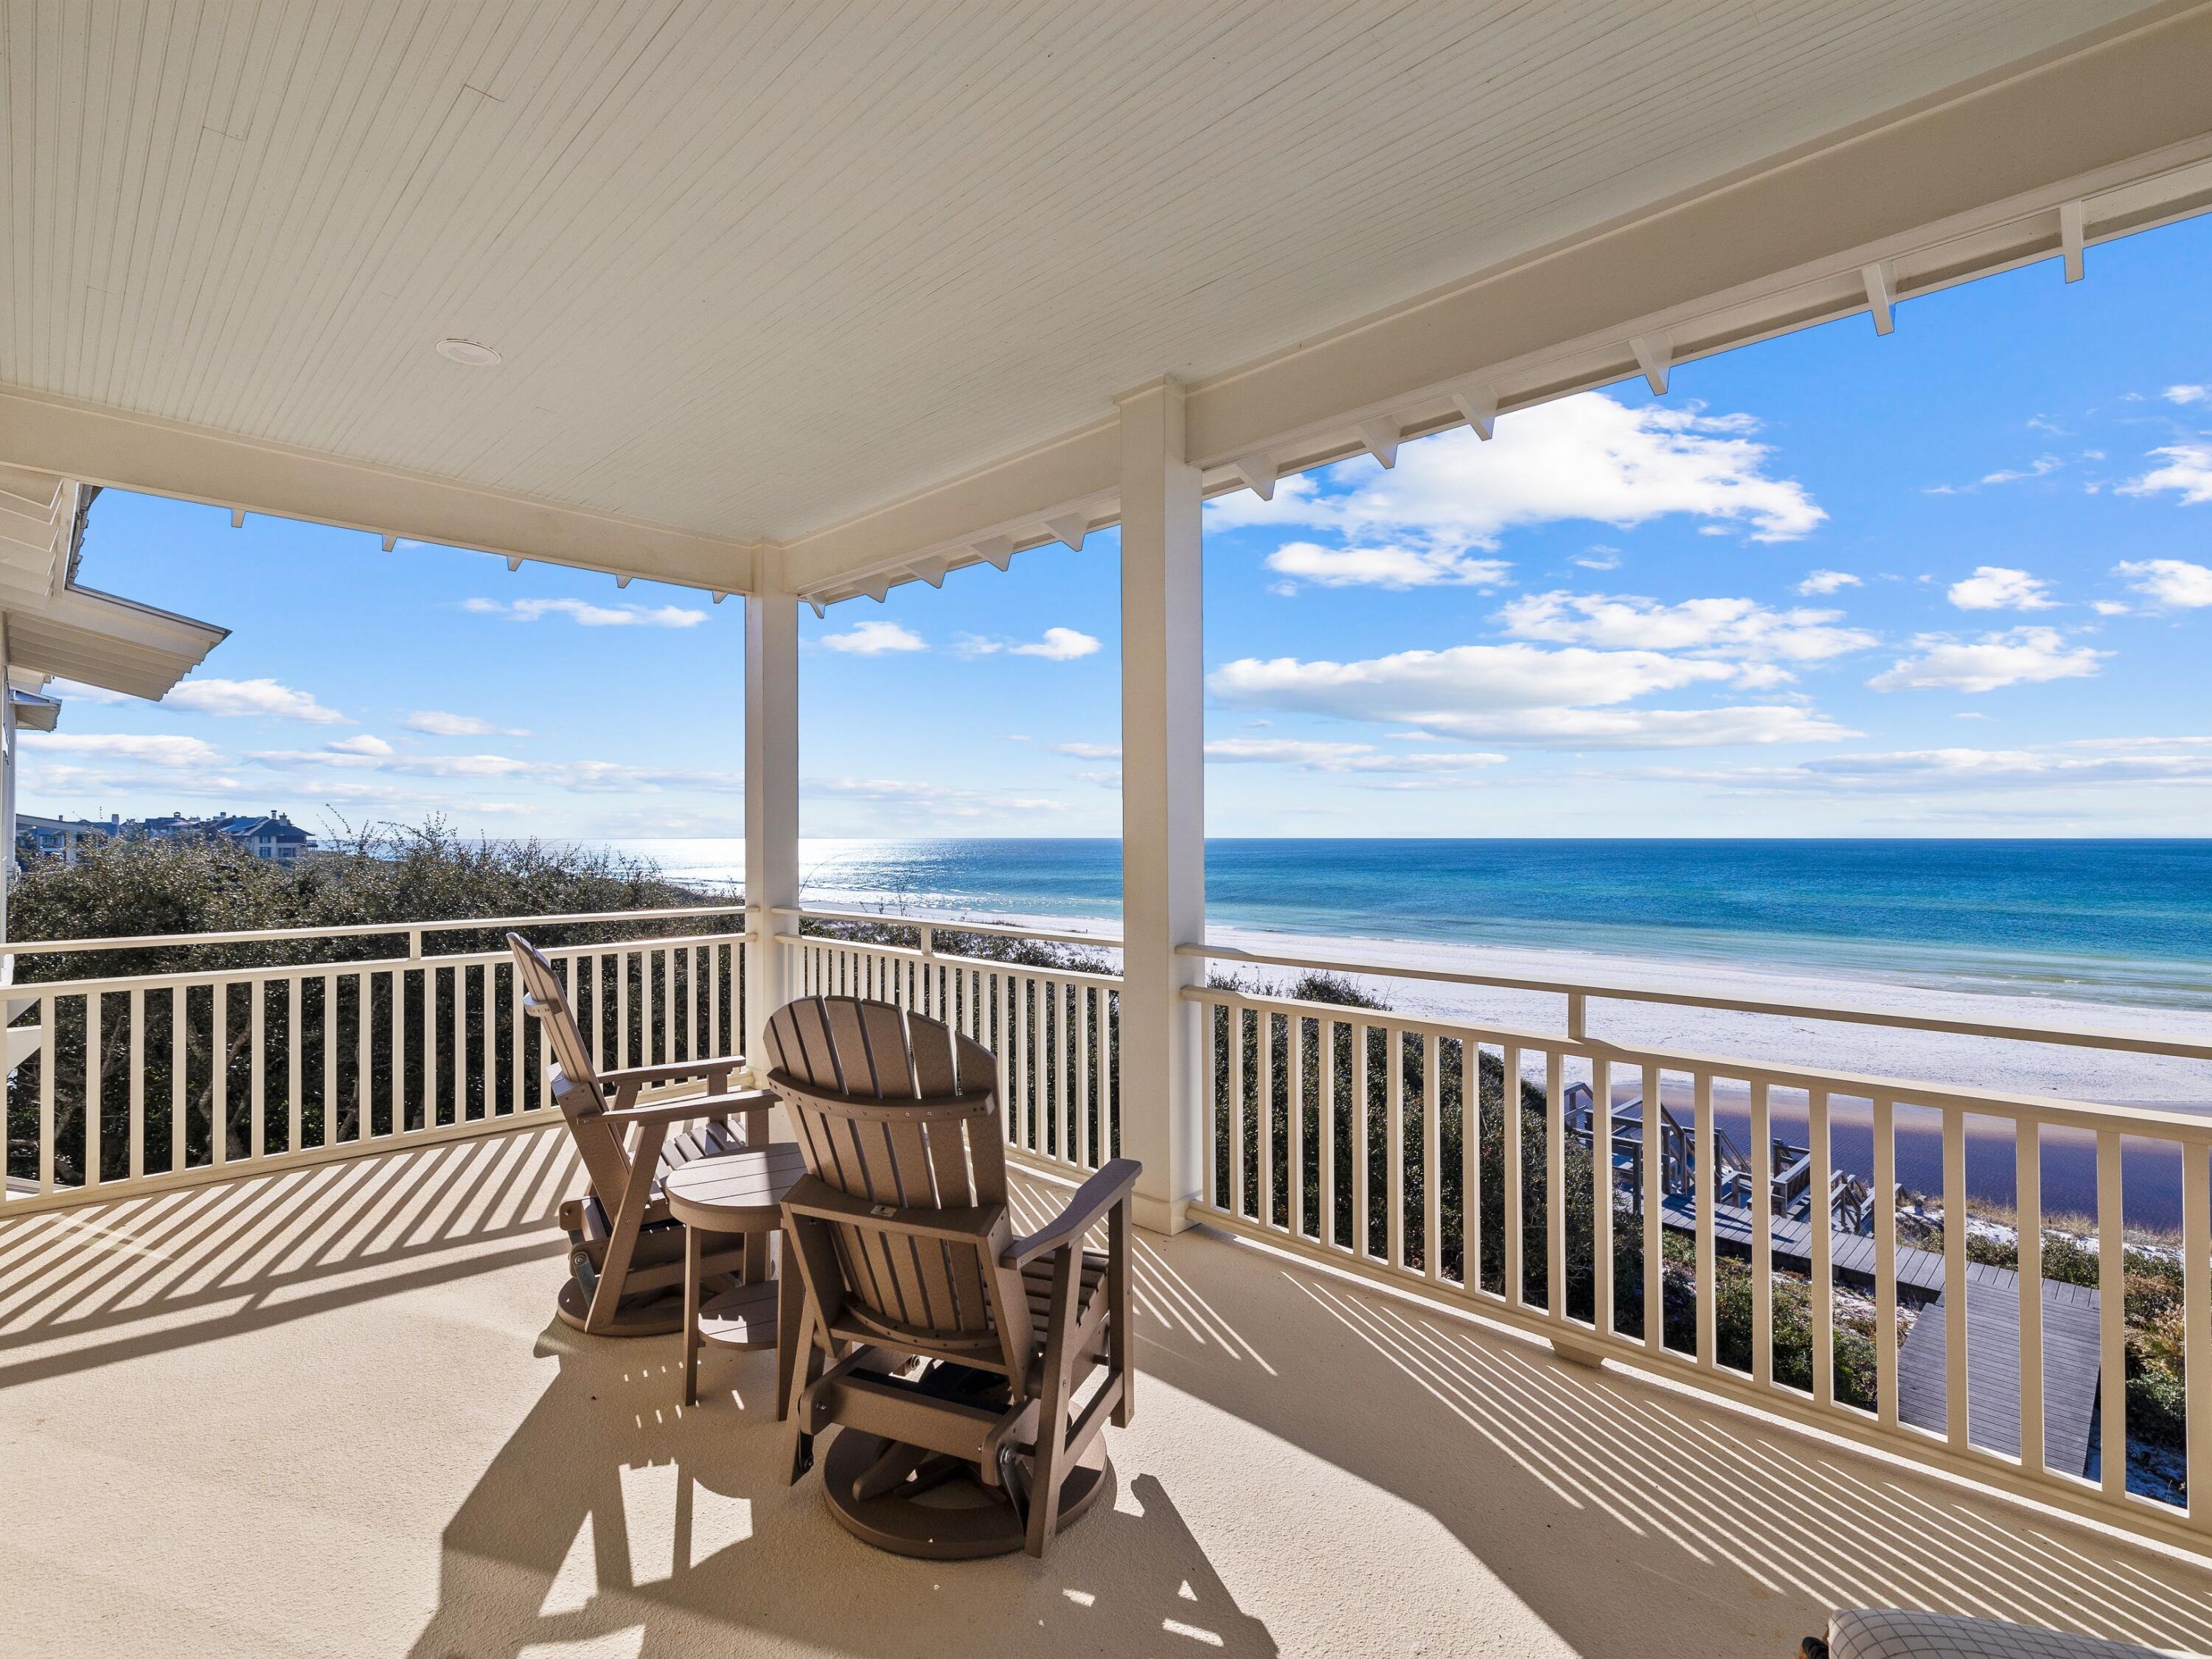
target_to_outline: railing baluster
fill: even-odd
[[[1521,1048],[1509,1042],[1501,1048],[1501,1099],[1503,1138],[1504,1253],[1504,1295],[1509,1306],[1518,1308],[1526,1304],[1522,1257],[1524,1243],[1522,1215],[1525,1174],[1522,1146],[1522,1118],[1520,1093]]]
[[[2184,1142],[2181,1146],[2184,1278],[2185,1398],[2188,1521],[2198,1531],[2212,1529],[2212,1177],[2208,1177],[2207,1148],[2202,1142]]]
[[[1241,1217],[1245,1213],[1246,1164],[1244,1147],[1244,1008],[1240,1000],[1230,1002],[1228,1119],[1230,1147],[1231,1212]]]
[[[1443,1237],[1441,1194],[1440,1118],[1441,1113],[1440,1040],[1433,1031],[1423,1036],[1424,1084],[1422,1141],[1423,1215],[1423,1247],[1425,1277],[1431,1282],[1440,1282],[1443,1276]]]
[[[1546,1180],[1547,1209],[1546,1244],[1547,1309],[1553,1320],[1564,1320],[1565,1313],[1565,1077],[1564,1054],[1554,1048],[1546,1053]]]
[[[228,1042],[231,983],[226,980],[215,987],[212,1011],[213,1026],[210,1048],[211,1069],[210,1085],[211,1138],[216,1164],[229,1163],[228,1141],[229,1089]]]
[[[1591,1132],[1593,1328],[1602,1335],[1613,1331],[1613,1275],[1611,1072],[1609,1060],[1594,1057],[1591,1061]]]
[[[145,994],[143,988],[133,987],[128,999],[129,1040],[127,1063],[128,1178],[136,1182],[144,1176],[145,1127],[144,1067]],[[262,1150],[257,1140],[254,1151],[257,1157]],[[256,1080],[258,1088],[258,1074],[257,1058]]]
[[[1305,1176],[1305,1139],[1304,1034],[1306,1018],[1295,1012],[1288,1017],[1285,1060],[1289,1107],[1286,1164],[1289,1188],[1288,1226],[1294,1236],[1303,1238],[1306,1234],[1309,1209]]]
[[[1406,1033],[1395,1024],[1382,1027],[1382,1162],[1383,1260],[1395,1268],[1406,1266]]]
[[[1372,1240],[1370,1218],[1370,1035],[1375,1027],[1363,1022],[1351,1023],[1353,1053],[1352,1094],[1348,1117],[1348,1127],[1352,1137],[1351,1167],[1352,1185],[1352,1249],[1362,1261],[1372,1257]]]
[[[2125,1261],[2122,1138],[2117,1131],[2104,1130],[2097,1136],[2097,1210],[2100,1341],[2100,1470],[2102,1491],[2108,1499],[2118,1501],[2125,1495],[2127,1467],[2124,1302]]]
[[[2041,1237],[2042,1229],[2039,1123],[2024,1117],[2015,1127],[2015,1206],[2020,1338],[2019,1382],[2021,1462],[2024,1470],[2037,1476],[2045,1474]],[[2197,1148],[2198,1174],[2203,1175],[2202,1150]]]
[[[1258,1160],[1257,1180],[1257,1218],[1263,1227],[1273,1227],[1274,1213],[1274,1131],[1273,1109],[1274,1092],[1273,1015],[1263,1005],[1255,1009],[1258,1068],[1255,1093],[1256,1118],[1255,1141]]]
[[[57,1022],[58,1000],[50,994],[40,998],[40,1018],[45,1038],[39,1059],[38,1183],[40,1194],[50,1194],[55,1191],[56,1138],[55,1111],[55,1076],[58,1063],[59,1035]]]
[[[1075,1006],[1075,1075],[1074,1103],[1076,1120],[1076,1160],[1081,1166],[1091,1167],[1104,1161],[1093,1157],[1093,1133],[1091,1127],[1092,1077],[1091,1028],[1096,1006],[1095,988],[1079,984],[1072,988]]]
[[[1809,1144],[1811,1196],[1808,1206],[1809,1255],[1812,1284],[1810,1295],[1812,1390],[1814,1401],[1823,1406],[1832,1403],[1833,1395],[1832,1151],[1829,1121],[1830,1097],[1826,1090],[1815,1088],[1808,1092],[1808,1138]]]
[[[1642,1194],[1641,1251],[1644,1273],[1643,1319],[1644,1346],[1654,1354],[1664,1352],[1663,1274],[1664,1237],[1662,1115],[1662,1073],[1656,1065],[1643,1066],[1640,1137],[1640,1164]]]
[[[187,1134],[187,1082],[189,999],[186,987],[179,986],[171,990],[171,1171],[180,1172],[190,1167]],[[51,1021],[52,999],[46,1000],[47,1041],[50,1045],[55,1037]],[[51,1060],[41,1066],[42,1074],[51,1075]]]
[[[511,963],[500,969],[508,988],[509,1022],[507,1048],[509,1114],[520,1115],[526,1109],[524,1077],[526,1042],[521,985]]]
[[[1883,1427],[1894,1430],[1898,1425],[1897,1377],[1898,1339],[1897,1321],[1896,1178],[1893,1101],[1878,1096],[1872,1103],[1875,1174],[1873,1206],[1875,1229],[1877,1321],[1876,1337],[1878,1415]]]
[[[1335,1108],[1335,1035],[1339,1022],[1326,1015],[1317,1019],[1319,1073],[1317,1121],[1321,1137],[1320,1175],[1321,1211],[1317,1231],[1320,1241],[1327,1246],[1340,1243],[1335,1237],[1337,1140]]]
[[[1481,1050],[1472,1037],[1462,1041],[1462,1075],[1461,1102],[1462,1156],[1462,1282],[1469,1291],[1480,1291],[1483,1233],[1481,1182],[1482,1169],[1480,1097]]]
[[[1711,1073],[1700,1070],[1693,1075],[1696,1146],[1692,1185],[1696,1215],[1697,1361],[1708,1369],[1717,1364],[1717,1306],[1718,1291],[1717,1257],[1717,1213],[1720,1194]]]
[[[341,1101],[337,1080],[337,997],[336,975],[326,972],[321,975],[322,994],[323,1063],[321,1090],[325,1122],[325,1145],[336,1145],[346,1139],[342,1131]]]
[[[1954,1451],[1965,1452],[1968,1445],[1969,1361],[1966,1267],[1967,1210],[1964,1114],[1956,1107],[1945,1107],[1942,1111],[1943,1202],[1943,1302],[1945,1313],[1946,1438]]]
[[[1769,1085],[1762,1080],[1753,1083],[1750,1099],[1749,1139],[1752,1224],[1751,1279],[1753,1296],[1752,1374],[1754,1382],[1761,1387],[1771,1385],[1773,1333],[1772,1212],[1773,1163]]]
[[[85,1130],[85,1151],[82,1184],[88,1189],[99,1186],[103,1165],[103,1081],[101,1069],[103,1036],[104,995],[96,990],[87,996],[87,1030],[83,1117]]]
[[[390,1075],[389,1090],[391,1118],[394,1134],[403,1133],[407,1130],[405,1094],[404,993],[407,972],[404,967],[395,967],[390,973],[388,1014],[389,1023]]]
[[[265,1006],[267,999],[267,981],[257,979],[248,981],[250,1066],[249,1071],[249,1156],[258,1159],[265,1155]],[[136,1025],[137,1000],[134,993],[134,1029]]]
[[[373,1075],[371,1062],[371,1012],[370,976],[365,969],[353,974],[356,1008],[355,1102],[360,1136],[364,1140],[371,1138],[374,1129],[371,1088]],[[489,1044],[489,988],[490,969],[484,969],[486,980],[487,1050]]]
[[[623,948],[613,952],[617,976],[615,1039],[613,1044],[614,1068],[626,1067],[639,1063],[630,1032],[630,972],[633,952]],[[643,988],[648,999],[646,1008],[641,1009],[641,1025],[649,1016],[649,983]]]

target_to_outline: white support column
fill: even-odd
[[[1203,961],[1176,954],[1177,945],[1203,942],[1205,921],[1202,639],[1200,610],[1200,475],[1185,459],[1183,390],[1165,379],[1119,398],[1121,460],[1122,701],[1125,987],[1121,1002],[1120,1066],[1123,1152],[1144,1164],[1134,1208],[1140,1226],[1170,1234],[1189,1224],[1187,1209],[1201,1191],[1206,1127],[1200,1108],[1195,1008],[1180,993],[1202,981]]]
[[[777,935],[797,932],[797,922],[769,913],[799,904],[798,698],[797,598],[786,592],[745,596],[744,750],[744,886],[748,908],[748,1015],[744,1040],[746,1058],[764,1073],[763,1036],[768,1017],[785,1000],[788,952],[775,942]]]

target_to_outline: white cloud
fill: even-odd
[[[743,793],[742,774],[712,770],[653,768],[618,763],[586,761],[560,763],[538,769],[533,775],[562,788],[582,793],[656,793],[671,788],[739,794]]]
[[[707,611],[674,605],[651,607],[628,603],[607,607],[574,599],[528,599],[508,602],[473,597],[462,602],[462,608],[471,613],[500,617],[517,623],[536,623],[550,616],[565,617],[585,627],[641,627],[688,629],[708,621]]]
[[[1811,572],[1797,586],[1796,591],[1802,596],[1823,596],[1834,593],[1846,587],[1862,586],[1863,579],[1856,574],[1828,569],[1817,569]]]
[[[1446,548],[1419,549],[1396,545],[1359,546],[1330,549],[1308,540],[1285,544],[1268,556],[1266,563],[1270,569],[1323,586],[1374,586],[1396,590],[1437,585],[1493,586],[1504,580],[1511,566],[1504,561],[1472,556],[1464,550]]]
[[[2212,386],[2202,384],[2178,384],[2166,386],[2160,394],[2166,400],[2179,405],[2190,405],[2212,401]]]
[[[1875,634],[1832,625],[1842,613],[1823,610],[1773,611],[1747,599],[1695,599],[1671,605],[1638,596],[1574,595],[1557,591],[1516,599],[1499,611],[1498,619],[1509,633],[1522,638],[1612,648],[1689,652],[1703,656],[1737,657],[1753,661],[1814,662],[1869,647],[1878,642]]]
[[[2007,750],[1960,747],[1822,757],[1793,767],[1741,773],[1712,780],[1750,785],[1755,788],[1806,787],[1841,793],[1888,792],[1901,793],[2212,784],[2212,738],[2108,738]]]
[[[1219,763],[1279,763],[1322,773],[1443,774],[1470,772],[1504,763],[1507,757],[1498,753],[1424,751],[1395,754],[1379,750],[1364,743],[1253,738],[1232,738],[1211,741],[1204,746],[1206,761]]]
[[[172,769],[217,766],[223,763],[223,756],[211,744],[198,738],[172,735],[100,734],[23,731],[18,734],[26,753],[88,756]]]
[[[1006,795],[921,781],[839,777],[807,779],[802,786],[805,793],[905,809],[928,817],[971,821],[1016,811],[1057,813],[1068,810],[1066,803],[1048,799]]]
[[[2183,505],[2212,503],[2212,443],[2184,443],[2152,450],[2152,456],[2164,459],[2167,464],[2118,486],[2118,493],[2132,495],[2146,495],[2169,490],[2179,493]]]
[[[2131,614],[2131,607],[2123,601],[2100,599],[2092,602],[2092,608],[2099,616],[2113,617]]]
[[[2046,475],[2063,467],[2065,464],[2060,458],[2045,453],[2023,469],[2001,469],[1984,475],[1978,481],[1982,485],[1997,485]]]
[[[1080,742],[1067,742],[1053,745],[1056,752],[1079,758],[1096,760],[1120,758],[1121,751],[1120,744]]]
[[[1100,649],[1101,642],[1097,638],[1069,628],[1054,626],[1047,629],[1041,641],[1011,646],[1011,654],[1038,657],[1056,661],[1071,660],[1095,653]]]
[[[2012,685],[2096,675],[2107,653],[2084,647],[2068,647],[2057,629],[2025,627],[1968,641],[1942,635],[1923,635],[1912,642],[1922,656],[1901,659],[1867,683],[1874,690],[1888,691],[1908,689],[1948,689],[1975,695]]]
[[[360,755],[380,757],[391,757],[396,752],[392,745],[386,741],[370,734],[365,733],[331,743],[325,746],[331,753]]]
[[[1628,528],[1673,514],[1705,519],[1715,530],[1741,526],[1756,540],[1781,541],[1807,535],[1827,517],[1798,482],[1768,474],[1771,450],[1749,437],[1756,424],[1741,416],[1711,416],[1693,409],[1631,408],[1601,393],[1583,393],[1521,411],[1498,423],[1496,441],[1486,444],[1463,428],[1409,444],[1401,450],[1395,471],[1379,474],[1364,459],[1328,469],[1327,480],[1356,486],[1346,493],[1324,495],[1310,474],[1283,479],[1269,503],[1240,491],[1208,504],[1209,529],[1304,526],[1332,531],[1352,550],[1441,556],[1450,580],[1485,580],[1455,562],[1473,549],[1494,550],[1501,534],[1515,526],[1579,520]],[[1372,559],[1372,568],[1401,583],[1415,572],[1404,558]],[[1331,573],[1355,580],[1349,566],[1337,565]]]
[[[2033,610],[2051,608],[2054,603],[2047,597],[2047,584],[2019,568],[1984,565],[1977,567],[1973,575],[1952,584],[1947,592],[1950,603],[1960,609],[1976,611],[2008,609]]]
[[[2115,574],[2131,578],[2130,586],[2162,605],[2173,608],[2200,608],[2212,605],[2212,568],[2183,560],[2158,559],[2123,562],[2115,568]]]
[[[927,648],[922,638],[898,623],[882,620],[871,620],[860,622],[846,633],[823,635],[820,642],[829,649],[845,653],[868,656],[887,653],[920,652]]]
[[[1616,707],[1649,694],[1738,678],[1739,665],[1644,651],[1599,651],[1574,647],[1553,651],[1518,643],[1407,652],[1355,663],[1247,659],[1226,663],[1208,678],[1210,692],[1226,704],[1289,709],[1350,720],[1420,726],[1455,738],[1570,748],[1622,748],[1814,740],[1850,735],[1821,716],[1791,704],[1697,709],[1630,709]]]
[[[319,703],[313,695],[283,685],[274,678],[264,678],[248,680],[186,679],[161,699],[162,707],[223,718],[261,717],[294,720],[313,724],[344,723],[345,716]]]
[[[1066,661],[1093,654],[1102,647],[1099,639],[1071,628],[1055,627],[1047,629],[1040,641],[1018,643],[1001,638],[965,633],[957,637],[955,648],[960,656],[970,658],[1005,653]]]
[[[254,752],[246,757],[254,763],[270,768],[319,767],[373,771],[433,777],[465,776],[514,776],[531,770],[529,763],[498,755],[452,756],[400,756],[383,744],[384,753],[333,744],[321,750],[272,750]]]
[[[1621,562],[1620,549],[1599,543],[1591,546],[1585,554],[1575,557],[1571,562],[1579,566],[1594,570],[1605,571],[1617,568]]]
[[[403,723],[407,729],[434,736],[449,737],[501,735],[513,737],[526,737],[530,733],[525,729],[498,727],[481,717],[435,710],[418,710],[410,714]]]

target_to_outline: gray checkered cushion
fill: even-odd
[[[2077,1635],[2058,1633],[2019,1625],[1927,1612],[1892,1609],[1845,1609],[1831,1617],[1828,1635],[1832,1659],[2165,1659],[2151,1649]]]

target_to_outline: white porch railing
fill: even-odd
[[[444,934],[526,931],[561,968],[595,1059],[608,1067],[732,1053],[744,1029],[744,935],[708,930],[713,919],[743,915],[742,903],[625,912],[13,944],[17,958],[224,946],[298,956],[319,942],[404,939],[408,954],[375,959],[253,964],[9,986],[11,1031],[39,1031],[8,1077],[4,1139],[8,1213],[74,1204],[227,1176],[354,1156],[514,1127],[551,1102],[541,1031],[521,1011],[505,949],[440,953],[424,948]],[[561,944],[559,932],[583,926],[613,931],[694,921],[702,925],[678,934]]]
[[[2212,1533],[2212,1474],[2191,1481],[2178,1504],[2128,1490],[2130,1395],[2127,1376],[2135,1270],[2179,1267],[2179,1320],[2161,1316],[2186,1353],[2186,1469],[2212,1471],[2211,1119],[1628,1046],[1588,1035],[1587,1006],[1600,999],[1682,1004],[2212,1060],[2212,1047],[2155,1037],[1887,1016],[1847,1010],[1192,948],[1186,955],[1377,978],[1420,978],[1557,994],[1566,1000],[1565,1031],[1535,1032],[1208,987],[1187,991],[1208,1081],[1200,1104],[1210,1149],[1200,1215],[1214,1224],[1543,1334],[1572,1358],[1613,1358],[1915,1460],[2203,1549]],[[2078,1293],[2063,1316],[2090,1350],[2067,1362],[2047,1339],[2041,1198],[2045,1151],[2094,1158],[2094,1311]],[[2014,1179],[2017,1274],[1971,1261],[1967,1177],[1970,1151],[1984,1182],[1999,1158]],[[2179,1183],[2179,1246],[2138,1255],[2124,1238],[2124,1153],[2128,1176]],[[1940,1207],[1923,1218],[1881,1198],[1897,1192],[1900,1133],[1940,1150]],[[1872,1154],[1863,1231],[1834,1221],[1823,1198],[1841,1186],[1838,1137],[1863,1132]],[[2081,1443],[2104,1449],[2094,1481],[2045,1443],[2046,1409],[2064,1386],[2081,1405]],[[1734,1169],[1716,1102],[1740,1103],[1754,1155]],[[1917,1367],[1899,1365],[1915,1310],[1935,1325]],[[1795,1137],[1803,1168],[1758,1153]],[[1800,1273],[1777,1278],[1750,1265],[1795,1257]],[[1643,1155],[1644,1123],[1677,1146]],[[1673,1246],[1646,1249],[1648,1217]]]

